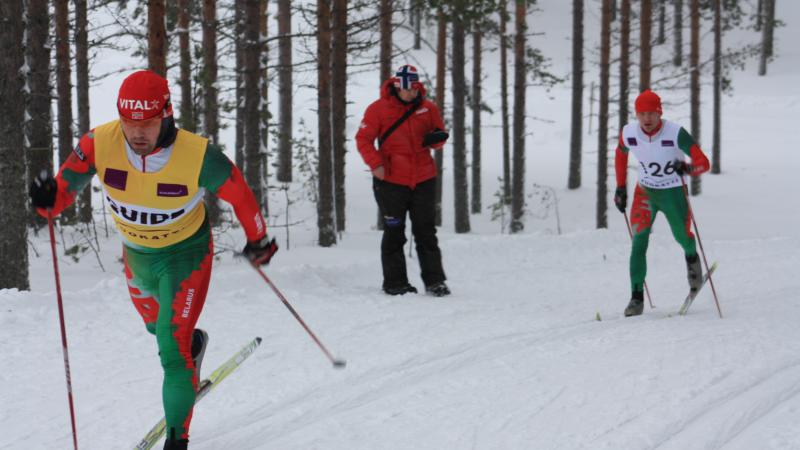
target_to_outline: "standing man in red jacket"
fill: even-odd
[[[367,108],[356,136],[358,150],[373,174],[373,190],[384,221],[384,230],[381,247],[381,256],[383,272],[383,291],[390,295],[399,295],[418,292],[408,281],[403,247],[406,242],[405,231],[406,214],[410,217],[421,269],[421,274],[427,293],[439,297],[450,294],[442,265],[435,225],[435,187],[437,170],[430,149],[441,150],[448,135],[444,130],[444,124],[436,104],[424,98],[426,93],[415,67],[404,64],[394,76],[384,82],[381,88],[381,97]]]

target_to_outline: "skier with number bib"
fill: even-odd
[[[223,153],[221,148],[198,135],[176,128],[173,116],[167,80],[151,71],[142,70],[127,76],[120,88],[117,103],[119,119],[99,126],[84,135],[54,178],[45,172],[32,183],[30,193],[33,204],[41,216],[56,215],[72,204],[79,193],[97,174],[123,243],[124,270],[132,302],[144,321],[147,331],[155,335],[164,376],[162,394],[166,423],[166,441],[164,449],[187,449],[189,428],[200,376],[199,370],[208,340],[207,332],[194,328],[203,307],[210,278],[213,254],[212,235],[204,203],[204,195],[208,190],[233,205],[234,211],[242,225],[248,241],[243,252],[253,264],[267,264],[277,249],[276,243],[268,238],[265,222],[255,198],[238,169]]]
[[[425,97],[425,91],[415,67],[406,64],[396,71],[395,76],[385,81],[381,88],[381,98],[368,106],[355,138],[358,150],[373,174],[373,189],[383,222],[384,229],[381,245],[381,258],[383,273],[383,291],[391,296],[418,292],[408,281],[404,253],[406,214],[410,219],[426,293],[438,297],[449,295],[450,291],[447,285],[436,234],[435,219],[436,212],[435,193],[437,169],[430,150],[441,150],[448,135],[444,130],[444,124],[437,106]]]
[[[695,293],[702,285],[702,270],[691,228],[691,220],[682,178],[684,174],[697,176],[709,170],[709,161],[690,134],[678,124],[661,119],[662,110],[660,97],[650,90],[645,90],[636,98],[635,107],[637,121],[626,125],[621,131],[615,157],[615,165],[617,186],[613,200],[620,212],[624,213],[627,205],[627,190],[626,185],[628,156],[631,151],[638,161],[638,182],[635,187],[630,216],[633,236],[630,263],[631,299],[624,312],[625,317],[642,314],[644,305],[643,285],[646,277],[646,254],[652,225],[658,212],[663,212],[671,229],[674,238],[683,248],[687,265],[687,274],[690,290]],[[691,165],[684,161],[685,155],[691,157]]]

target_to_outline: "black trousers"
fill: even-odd
[[[383,288],[389,288],[403,286],[408,283],[406,264],[403,247],[406,242],[405,231],[405,222],[407,213],[410,218],[421,270],[421,276],[426,287],[445,281],[435,225],[435,178],[420,183],[413,189],[407,186],[390,183],[373,177],[373,189],[384,223],[384,229],[381,246],[381,257],[383,272]]]

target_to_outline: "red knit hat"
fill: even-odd
[[[657,112],[658,114],[662,114],[661,98],[651,90],[647,89],[638,96],[635,101],[635,109],[636,113],[647,112]]]
[[[157,116],[168,117],[172,115],[172,109],[170,101],[170,94],[167,80],[154,72],[147,70],[142,70],[129,75],[123,82],[120,88],[118,98],[118,109],[120,116],[133,120],[147,120]]]

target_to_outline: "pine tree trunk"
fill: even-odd
[[[667,0],[658,0],[659,4],[658,21],[658,31],[657,44],[661,45],[666,42],[665,30],[666,24],[666,4]]]
[[[333,24],[332,45],[331,89],[332,87],[331,104],[332,117],[331,122],[333,139],[334,179],[336,223],[336,230],[343,233],[346,224],[345,215],[346,210],[345,185],[346,130],[347,78],[347,33],[348,29],[347,18],[347,0],[333,0],[332,19]]]
[[[59,1],[55,3],[56,51],[56,63],[58,126],[58,140],[59,164],[63,163],[69,156],[73,147],[71,77],[69,35],[68,3]],[[61,216],[66,223],[74,223],[76,216],[76,207],[73,205],[65,209]]]
[[[10,289],[29,290],[27,233],[26,200],[26,180],[21,174],[25,173],[24,131],[20,124],[24,124],[24,102],[19,101],[20,95],[24,87],[24,80],[21,71],[24,64],[24,35],[23,0],[3,0],[0,4],[0,80],[0,108],[4,116],[0,123],[0,139],[3,157],[0,161],[0,207],[0,227],[3,231],[0,235],[0,283],[0,289]]]
[[[465,75],[465,38],[464,7],[459,5],[454,12],[452,18],[452,67],[453,123],[452,127],[453,145],[454,212],[455,216],[455,233],[465,233],[470,231],[468,195],[467,162],[465,135],[465,99],[467,93]]]
[[[759,64],[759,69],[758,74],[762,76],[766,75],[768,63],[773,51],[773,37],[775,10],[775,0],[763,0],[763,16],[762,37],[762,41]]]
[[[482,208],[481,189],[481,83],[482,71],[481,67],[482,37],[482,32],[478,23],[476,23],[473,33],[473,53],[472,108],[472,164],[471,168],[472,182],[471,213],[475,214],[479,214]]]
[[[622,0],[620,16],[620,39],[619,88],[619,127],[620,131],[628,122],[629,118],[629,88],[630,66],[630,36],[631,0]]]
[[[681,66],[683,62],[683,0],[674,0],[674,26],[673,30],[674,34],[674,46],[673,65],[677,67]]]
[[[75,0],[75,41],[76,85],[78,120],[78,135],[81,136],[90,130],[89,81],[87,14],[87,0]],[[92,220],[92,190],[90,183],[79,195],[77,200],[78,208],[78,222],[88,225]]]
[[[600,84],[598,123],[598,166],[597,191],[596,228],[607,228],[607,203],[608,153],[609,85],[610,45],[610,33],[611,23],[610,0],[603,0],[602,7],[601,26]],[[644,39],[641,43],[650,42]]]
[[[757,9],[756,18],[755,31],[760,32],[762,31],[763,22],[764,14],[764,0],[757,0],[757,6],[756,11]]]
[[[244,18],[245,0],[235,0],[234,25],[235,67],[235,89],[236,95],[235,112],[236,116],[235,135],[235,163],[243,173],[245,169],[244,144],[245,140],[244,135],[244,125],[245,121],[244,106],[244,42]]]
[[[437,13],[437,28],[436,85],[436,103],[438,108],[444,119],[446,84],[446,45],[447,41],[446,37],[447,23],[441,6]],[[441,226],[442,222],[442,205],[443,181],[443,164],[444,160],[443,156],[444,150],[435,151],[434,157],[437,170],[435,197],[435,222],[436,226]]]
[[[411,14],[413,19],[414,35],[414,49],[417,50],[421,49],[421,27],[423,4],[420,0],[411,0],[412,9]]]
[[[318,36],[317,40],[318,84],[318,146],[319,150],[318,165],[318,202],[317,206],[318,222],[318,237],[319,245],[323,247],[330,247],[336,243],[336,238],[333,203],[334,199],[333,186],[333,167],[331,117],[331,88],[330,84],[331,66],[331,36],[330,21],[331,9],[329,0],[317,0]]]
[[[695,141],[699,144],[701,140],[700,109],[700,82],[699,59],[700,35],[700,23],[699,0],[690,0],[691,27],[690,64],[691,126],[692,130],[691,133]],[[691,177],[691,195],[699,195],[701,192],[701,180],[699,176],[697,177]]]
[[[219,127],[218,117],[219,113],[218,105],[217,74],[218,69],[217,62],[217,41],[216,32],[217,28],[216,9],[216,0],[203,0],[202,11],[203,16],[202,25],[203,69],[201,77],[204,95],[203,115],[204,121],[204,131],[209,140],[215,144],[219,143],[218,131]],[[220,208],[216,197],[208,191],[205,198],[209,221],[212,226],[220,225]],[[258,187],[250,185],[254,189]],[[257,19],[257,14],[253,19]],[[256,90],[254,95],[258,95]]]
[[[282,182],[292,182],[292,146],[293,128],[292,105],[293,101],[292,60],[292,38],[288,37],[291,33],[291,0],[278,0],[278,35],[283,37],[279,39],[279,63],[278,67],[279,101],[280,108],[279,117],[278,146],[278,156],[277,179]]]
[[[612,0],[611,5],[611,20],[612,22],[616,20],[617,18],[617,2],[616,0]]]
[[[721,13],[722,7],[721,0],[714,0],[714,62],[713,77],[714,77],[713,86],[714,91],[713,120],[712,166],[711,171],[712,174],[721,174],[721,160],[720,162],[721,146],[720,138],[721,130],[721,115],[722,75],[721,64],[722,54],[721,39],[722,35],[721,22]]]
[[[259,115],[260,99],[260,80],[261,76],[260,65],[260,54],[261,46],[259,41],[260,29],[259,4],[261,0],[245,0],[244,19],[243,51],[244,107],[244,179],[253,192],[259,205],[264,204],[261,195],[261,165],[260,119]]]
[[[650,89],[651,77],[651,49],[652,9],[651,0],[641,0],[640,27],[640,77],[639,92]]]
[[[269,150],[268,146],[269,136],[268,61],[269,48],[267,44],[268,32],[267,25],[268,21],[267,0],[259,0],[259,41],[258,45],[259,59],[259,68],[260,100],[258,113],[259,117],[259,162],[258,183],[257,187],[260,192],[259,198],[262,212],[265,216],[269,216],[269,200],[268,191],[269,169]]]
[[[392,6],[392,0],[380,0],[380,10],[379,29],[380,35],[379,76],[380,74],[379,86],[393,75],[391,67],[392,61]],[[376,227],[379,230],[383,230],[383,220],[378,209]]]
[[[53,173],[53,131],[51,108],[52,98],[50,78],[51,56],[50,19],[48,4],[48,0],[28,0],[27,15],[27,42],[25,46],[27,53],[27,63],[30,69],[28,76],[28,85],[30,89],[27,105],[27,113],[30,118],[25,124],[24,130],[29,146],[27,150],[27,180],[30,181],[43,170]],[[29,215],[31,224],[40,225],[46,224],[46,220],[32,210]]]
[[[766,6],[765,16],[765,20],[767,25],[768,31],[766,42],[766,50],[767,56],[771,58],[773,56],[774,40],[775,11],[776,5],[776,0],[766,0],[765,6]]]
[[[148,68],[161,76],[166,77],[167,68],[166,61],[167,46],[165,22],[165,0],[148,0]]]
[[[380,65],[380,77],[379,86],[385,81],[392,76],[392,16],[393,0],[380,0],[380,17],[379,21],[380,35],[380,53],[379,57]]]
[[[501,112],[503,156],[503,203],[507,205],[511,203],[512,196],[511,187],[511,167],[509,118],[508,95],[508,69],[507,48],[508,50],[507,27],[508,16],[507,9],[507,0],[500,0],[500,57],[501,85],[500,89],[501,93]]]
[[[180,127],[190,132],[196,132],[196,120],[194,115],[194,111],[192,87],[192,66],[190,32],[191,21],[190,8],[190,0],[178,0],[178,25],[180,69],[180,81],[179,81],[181,93],[180,116]]]
[[[583,68],[583,27],[584,5],[583,0],[573,0],[573,21],[572,64],[572,96],[571,119],[570,154],[568,189],[578,189],[581,185],[582,132]]]
[[[513,167],[512,190],[512,213],[510,231],[516,233],[524,230],[525,191],[525,123],[526,66],[525,53],[527,27],[526,22],[527,5],[525,0],[516,0],[514,49],[515,57],[514,80],[513,142]]]

